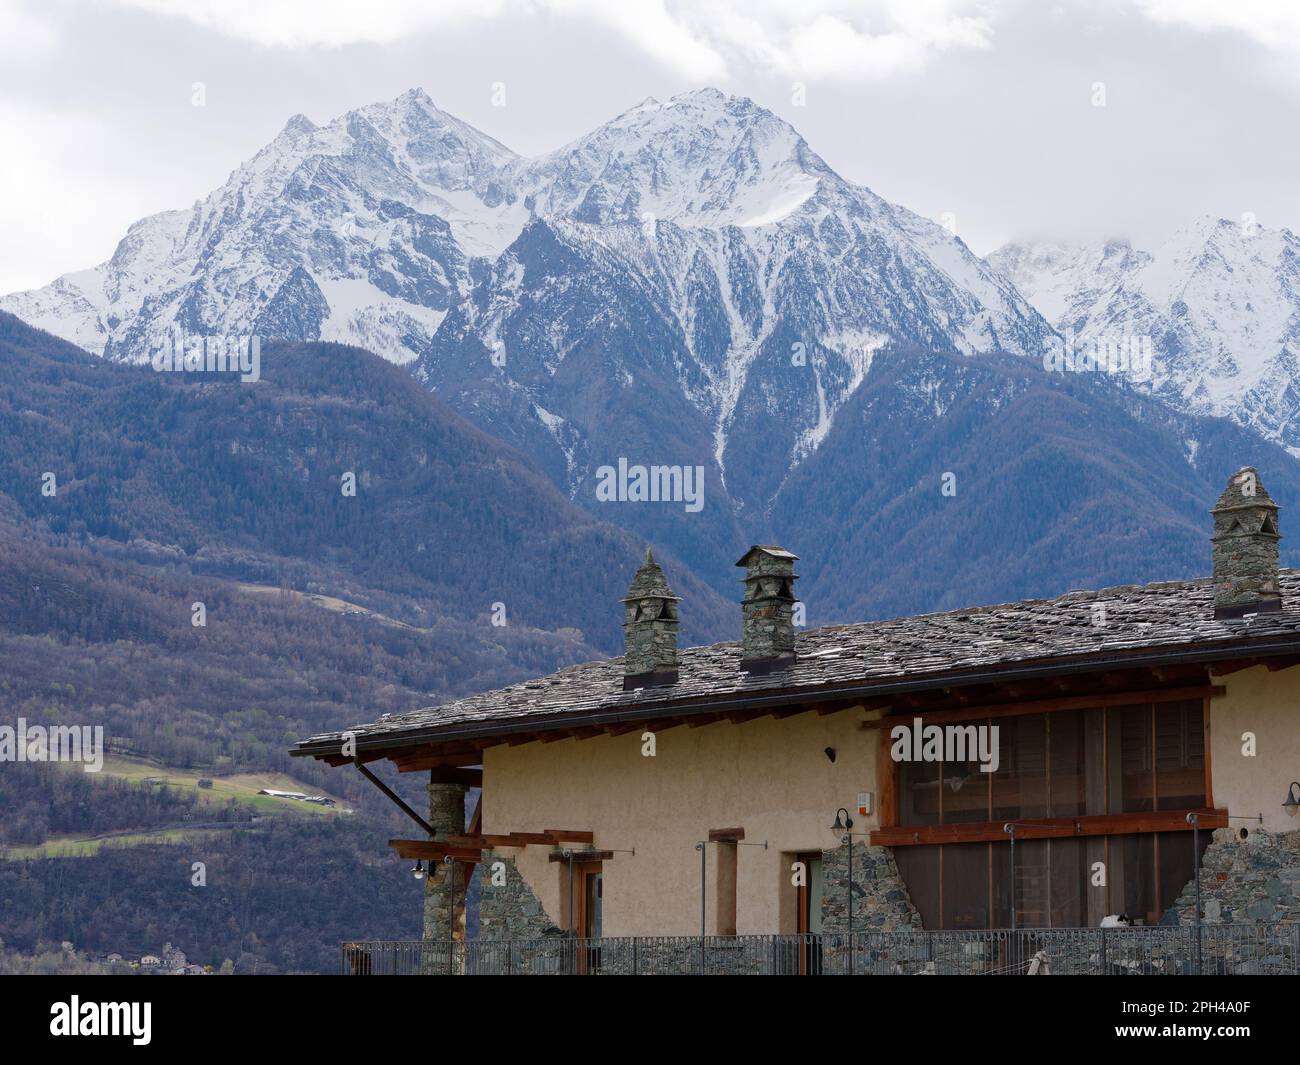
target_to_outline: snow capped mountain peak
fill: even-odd
[[[715,89],[700,89],[675,96],[665,104],[650,98],[574,142],[529,164],[519,182],[536,189],[530,202],[538,215],[568,215],[594,223],[668,221],[684,226],[766,225],[785,217],[811,198],[822,179],[835,176],[790,125],[746,98],[727,95]]]
[[[1151,259],[1147,253],[1133,249],[1126,239],[1111,239],[1095,243],[1078,245],[1050,240],[1007,244],[988,256],[988,262],[998,270],[1051,322],[1061,328],[1076,328],[1079,320],[1088,316],[1093,306],[1113,290],[1119,280]]]
[[[704,368],[675,371],[686,389],[715,413],[719,455],[754,360],[799,320],[806,347],[849,344],[814,396],[824,423],[861,378],[861,337],[949,341],[961,350],[1029,350],[1047,328],[1006,282],[946,231],[838,177],[788,123],[751,100],[704,88],[662,102],[650,97],[570,144],[530,161],[440,108],[416,87],[391,100],[365,105],[319,125],[301,114],[201,202],[136,222],[108,262],[38,290],[0,298],[0,307],[114,359],[147,360],[177,325],[194,335],[237,334],[351,341],[404,364],[424,353],[448,312],[464,305],[482,277],[500,278],[506,289],[491,295],[499,308],[520,291],[523,267],[512,247],[539,222],[575,256],[592,257],[647,286],[685,338],[683,358]],[[496,336],[485,321],[482,341]]]
[[[429,95],[422,87],[414,86],[398,97],[396,102],[401,103],[408,103],[430,108],[434,106],[432,98]]]
[[[1002,276],[945,229],[835,174],[790,124],[750,100],[707,89],[640,103],[558,150],[528,160],[436,106],[420,89],[350,111],[320,125],[296,115],[275,138],[198,204],[134,224],[109,263],[0,300],[0,307],[117,360],[147,360],[180,326],[188,336],[235,335],[352,342],[403,365],[464,416],[521,449],[577,499],[601,465],[622,457],[705,469],[718,514],[703,540],[728,543],[731,508],[768,513],[791,472],[823,455],[880,366],[897,350],[1041,353],[1053,331]]]
[[[1121,337],[1150,345],[1154,370],[1146,386],[1174,405],[1189,410],[1228,416],[1300,454],[1300,399],[1294,384],[1300,369],[1300,240],[1289,229],[1267,229],[1248,216],[1238,221],[1207,214],[1194,219],[1149,252],[1133,249],[1126,240],[1090,246],[1009,244],[988,258],[1060,330],[1072,330],[1082,338]]]
[[[291,137],[303,135],[309,135],[317,129],[315,124],[303,114],[299,113],[291,117],[283,128],[281,135]]]

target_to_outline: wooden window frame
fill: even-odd
[[[1193,830],[1186,817],[1192,813],[1198,814],[1198,828],[1209,830],[1228,826],[1228,810],[1214,808],[1211,763],[1211,697],[1224,691],[1221,686],[1120,693],[931,712],[902,713],[868,723],[879,732],[878,763],[879,827],[870,833],[869,844],[890,847],[952,843],[1009,841],[1004,828],[1007,819],[922,826],[899,825],[899,764],[890,756],[890,728],[919,718],[923,725],[1089,709],[1104,709],[1151,704],[1152,714],[1152,807],[1159,806],[1154,752],[1155,704],[1201,698],[1204,736],[1204,778],[1205,806],[1196,808],[1042,818],[1015,818],[1017,840]],[[1107,790],[1104,806],[1109,807],[1109,741],[1103,740],[1103,776]],[[1108,711],[1103,721],[1108,729],[1110,715]]]

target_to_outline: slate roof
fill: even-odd
[[[743,706],[811,701],[845,693],[889,693],[1036,674],[1045,675],[1113,667],[1119,659],[1134,665],[1176,661],[1211,661],[1220,656],[1300,653],[1300,570],[1281,570],[1283,611],[1231,620],[1213,619],[1213,591],[1210,579],[1070,592],[1060,597],[815,629],[797,635],[797,662],[787,669],[758,676],[740,672],[737,641],[681,650],[676,684],[623,692],[622,657],[571,666],[545,677],[354,727],[358,751],[468,736],[501,734],[600,721],[671,716]],[[309,737],[290,752],[296,755],[337,754],[342,743],[341,732]]]

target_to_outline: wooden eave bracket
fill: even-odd
[[[413,820],[431,837],[436,834],[434,828],[388,786],[363,764],[359,760],[354,763],[359,772],[369,780],[378,788],[396,805]]]

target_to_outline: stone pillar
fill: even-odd
[[[466,867],[459,863],[431,861],[425,880],[423,938],[428,942],[464,938],[464,903],[466,886]],[[435,831],[434,839],[444,839],[451,835],[462,835],[465,830],[465,798],[467,789],[464,784],[432,782],[428,783],[429,810],[428,821]]]

